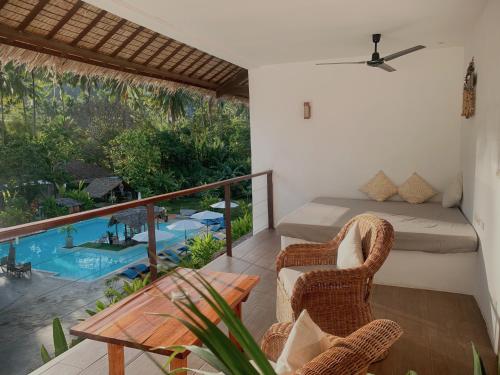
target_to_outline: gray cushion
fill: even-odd
[[[395,232],[395,242],[393,248],[398,250],[421,251],[441,253],[449,253],[472,252],[477,250],[478,240],[476,232],[458,208],[445,208],[438,202],[429,202],[417,205],[396,201],[377,202],[372,200],[336,198],[316,198],[311,202],[299,208],[283,218],[278,224],[277,229],[280,235],[315,242],[326,242],[335,237],[340,230],[352,217],[364,213],[370,213],[387,220],[393,225]]]

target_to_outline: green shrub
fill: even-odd
[[[6,227],[26,223],[31,221],[33,216],[26,199],[18,195],[17,192],[11,193],[7,190],[2,192],[3,201],[5,206],[3,210],[0,213],[0,227]]]
[[[189,262],[184,265],[194,268],[200,268],[207,264],[213,259],[213,255],[222,249],[225,242],[215,239],[211,233],[206,235],[201,235],[194,238],[191,242],[189,246],[191,252],[191,256]]]
[[[200,203],[201,209],[204,210],[212,210],[212,209],[211,205],[215,203],[219,202],[220,199],[215,193],[211,192],[204,192],[202,196]]]
[[[49,197],[42,202],[43,212],[42,210],[43,215],[47,218],[51,218],[68,214],[68,209],[65,207],[58,206],[54,197]]]
[[[251,232],[253,228],[252,216],[249,211],[245,211],[243,215],[236,219],[231,222],[232,234],[232,239],[235,240]]]
[[[83,190],[77,189],[79,190],[69,190],[65,192],[62,196],[64,197],[71,198],[81,203],[83,205],[81,206],[83,210],[89,210],[94,208],[95,204],[94,200],[90,197],[89,193]]]

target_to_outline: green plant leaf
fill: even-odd
[[[53,338],[54,342],[55,354],[56,357],[64,352],[68,350],[68,346],[61,323],[58,317],[53,320]]]
[[[483,362],[473,343],[471,343],[473,355],[473,370],[474,375],[485,375],[486,373]]]
[[[88,315],[91,316],[95,315],[96,313],[97,312],[89,309],[87,309],[85,310]]]
[[[40,349],[40,353],[43,363],[47,363],[52,359],[44,345],[42,345]]]

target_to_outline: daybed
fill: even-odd
[[[395,233],[395,242],[389,257],[375,278],[377,283],[472,294],[474,290],[474,277],[476,265],[476,253],[478,246],[478,236],[459,208],[444,208],[439,202],[431,202],[420,204],[414,204],[398,201],[379,202],[371,200],[321,197],[313,200],[287,215],[279,222],[277,229],[282,238],[282,248],[294,243],[315,242],[323,243],[331,240],[352,217],[362,213],[370,213],[387,220],[393,225]]]

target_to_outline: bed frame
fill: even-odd
[[[463,294],[474,295],[476,288],[476,281],[474,276],[477,274],[477,266],[478,252],[440,254],[417,251],[412,251],[392,249],[382,268],[377,272],[374,279],[377,284],[459,293]],[[312,243],[309,241],[285,236],[281,236],[281,244],[282,248],[295,243]]]

